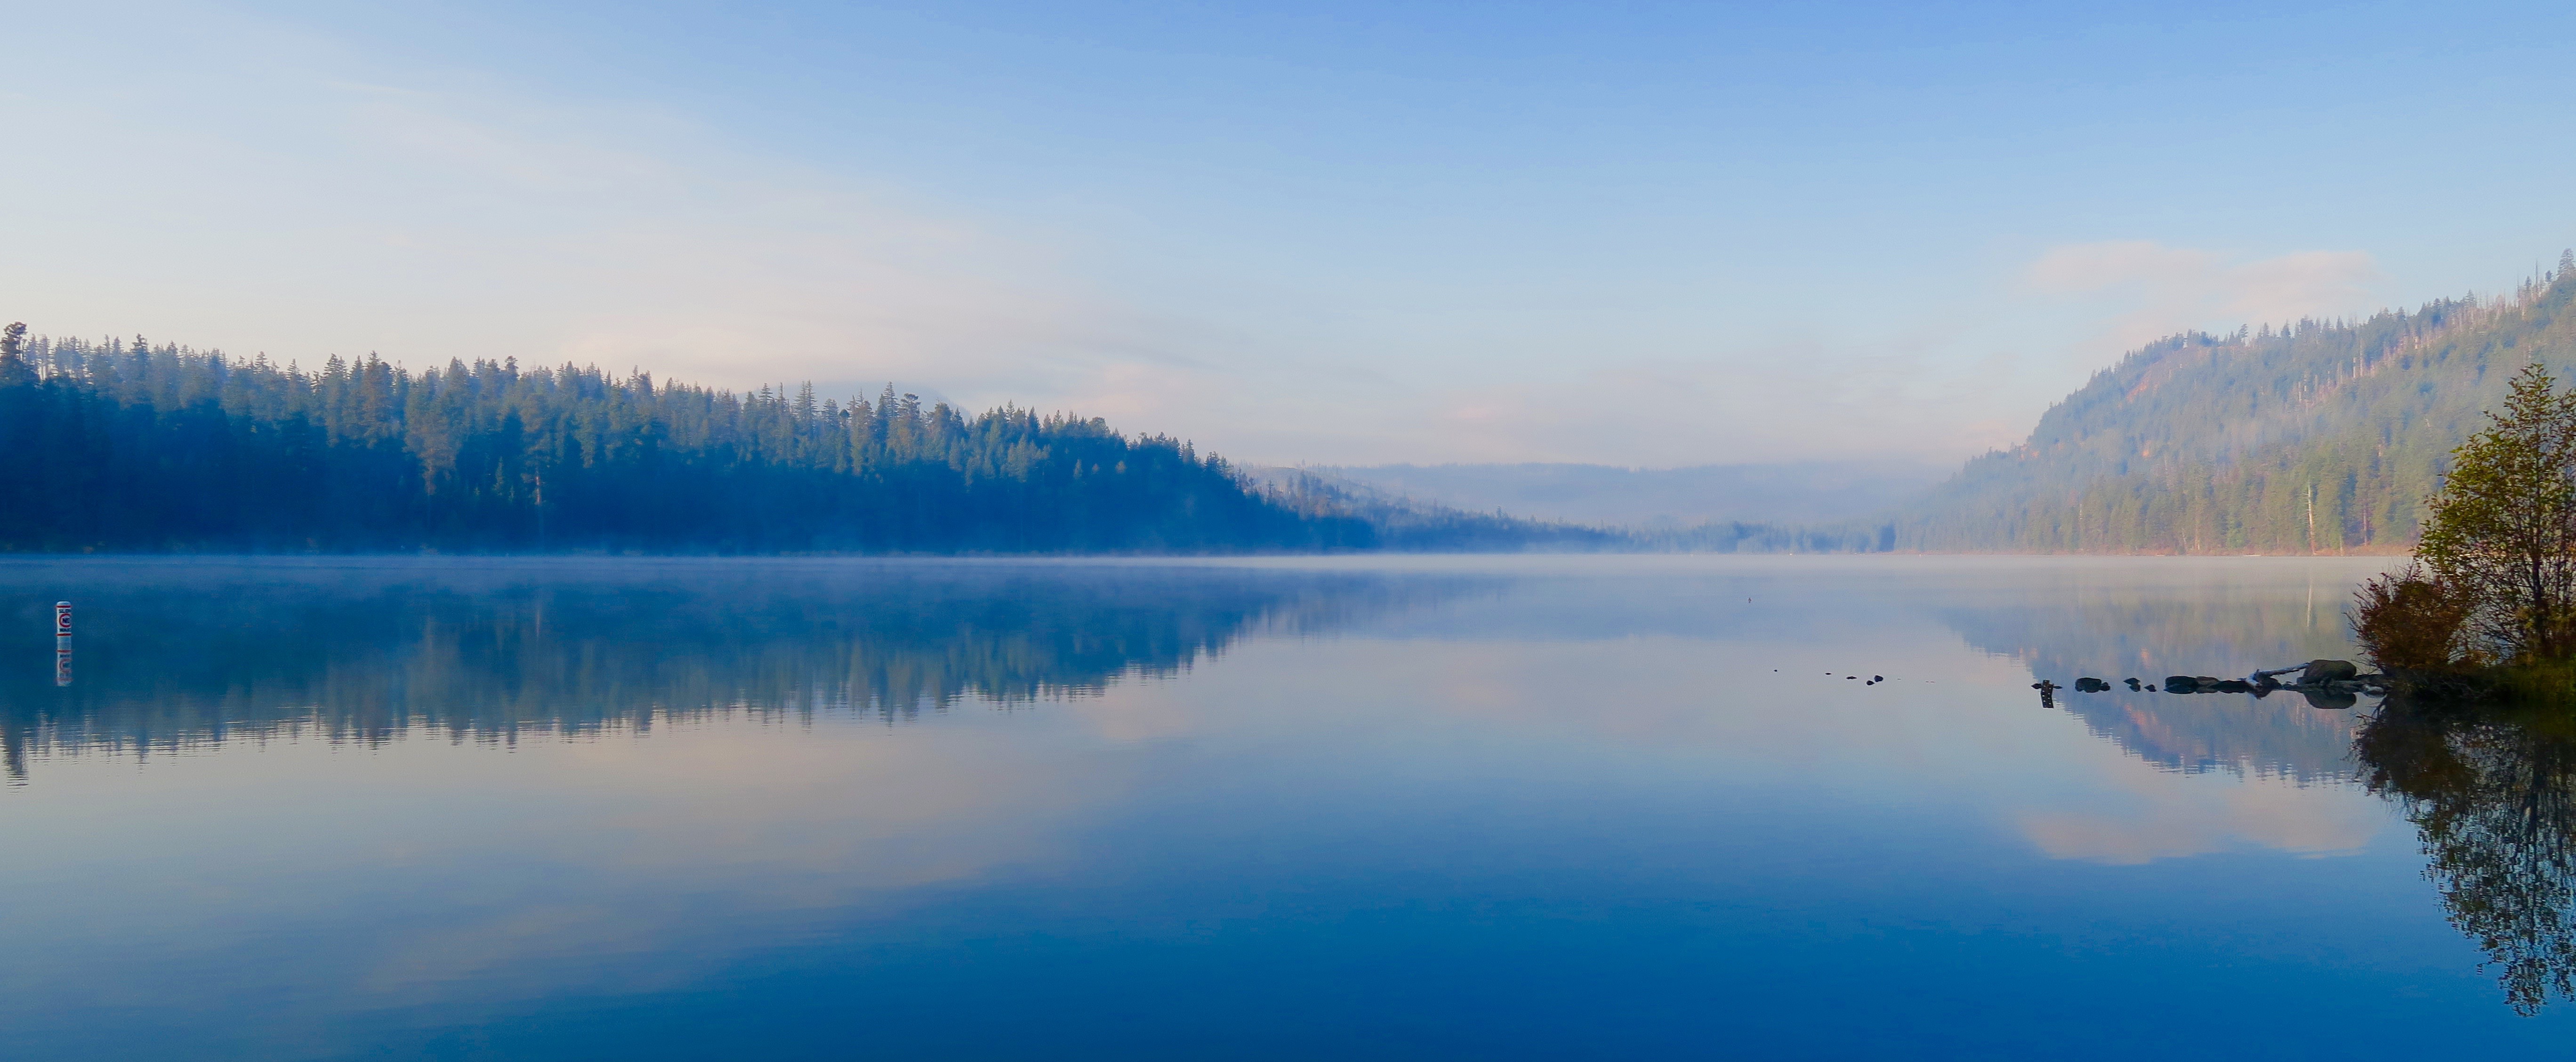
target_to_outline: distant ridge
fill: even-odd
[[[2502,298],[2442,300],[2412,312],[2385,311],[2360,322],[2304,320],[2276,329],[2268,324],[2223,335],[2191,333],[2163,339],[2131,353],[2049,410],[2022,445],[1980,456],[1896,520],[1898,548],[1955,551],[2236,554],[2395,553],[2412,544],[2426,497],[2437,490],[2450,453],[2504,394],[2506,377],[2535,360],[2565,381],[2576,364],[2576,259],[2563,255],[2559,267]]]
[[[1316,468],[1312,471],[1399,497],[1472,511],[1502,510],[1532,519],[1653,530],[1670,530],[1713,523],[1824,524],[1874,517],[1939,483],[1948,470],[1939,465],[1897,461],[1806,461],[1802,462],[1717,464],[1659,470],[1563,463],[1394,465]]]
[[[1439,501],[1391,491],[1328,467],[1246,467],[1242,470],[1250,483],[1274,504],[1309,517],[1357,519],[1372,528],[1379,548],[1414,551],[1699,552],[1868,552],[1894,549],[1894,525],[1869,521],[1798,525],[1739,520],[1667,521],[1648,525],[1608,526],[1557,519],[1532,519],[1500,507],[1473,511]],[[1517,466],[1437,466],[1441,468],[1511,468]],[[1604,467],[1539,465],[1540,469]]]

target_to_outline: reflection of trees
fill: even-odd
[[[2436,884],[2451,922],[2490,955],[2510,1003],[2519,1013],[2532,1014],[2552,997],[2576,1000],[2576,867],[2576,727],[2555,714],[2528,710],[2420,706],[2393,700],[2363,728],[2354,745],[2374,790],[2395,796],[2418,829],[2429,861],[2425,876]]]
[[[2241,675],[2253,669],[2324,657],[2352,657],[2342,614],[2349,586],[2329,572],[2312,584],[2281,581],[2149,581],[2136,566],[2053,571],[2047,579],[2001,580],[1933,611],[1973,647],[2026,662],[2033,676],[2071,685],[2078,676],[2159,681],[2167,674]],[[2056,695],[2055,705],[2081,719],[2090,731],[2150,763],[2188,773],[2216,770],[2284,776],[2303,782],[2347,778],[2352,721],[2342,713],[2316,711],[2298,696],[2170,695],[2116,689],[2108,693]]]
[[[82,563],[0,572],[0,592],[23,603],[75,596],[81,609],[78,682],[65,690],[51,686],[50,641],[15,668],[0,660],[0,743],[14,776],[29,750],[161,749],[235,737],[293,733],[369,742],[428,727],[459,739],[511,739],[523,730],[647,729],[659,722],[723,713],[798,718],[833,712],[904,718],[971,697],[1006,704],[1096,692],[1126,674],[1174,674],[1256,628],[1318,629],[1452,589],[1436,579],[1396,583],[1363,574],[1143,567],[870,563],[690,562],[238,564],[214,572],[171,563]]]

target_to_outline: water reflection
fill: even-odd
[[[2488,954],[2509,1002],[2518,1013],[2533,1014],[2552,998],[2576,1000],[2576,723],[2558,710],[2422,706],[2392,698],[2362,729],[2354,746],[2373,790],[2395,798],[2418,831],[2428,863],[2423,874],[2434,883],[2450,921]]]
[[[2120,680],[2134,676],[2154,684],[2170,673],[2236,675],[2311,659],[2352,657],[2342,611],[2352,583],[2377,568],[2375,559],[2348,564],[2266,567],[2175,564],[2169,571],[2147,566],[2078,566],[2055,571],[2045,580],[2012,580],[1971,600],[1933,610],[1977,649],[2026,661],[2034,679],[2073,685],[2080,676],[2109,679],[2114,685],[2104,692],[2057,691],[2052,705],[2081,719],[2092,732],[2147,762],[2184,773],[2215,771],[2287,778],[2300,783],[2349,779],[2352,699],[2277,693],[2263,699],[2240,694],[2175,695],[2129,690]]]
[[[34,615],[58,594],[81,598],[83,675],[69,685],[67,652],[50,671],[0,667],[0,748],[9,776],[23,779],[28,755],[106,749],[143,752],[287,733],[372,743],[421,727],[459,739],[510,741],[522,731],[648,730],[658,723],[724,713],[803,718],[819,713],[868,713],[893,722],[973,698],[1004,705],[1094,693],[1124,675],[1175,675],[1253,631],[1306,632],[1458,592],[1464,579],[1392,581],[1366,572],[1260,572],[1114,567],[734,561],[648,563],[319,561],[141,562],[126,560],[0,567],[0,593]]]
[[[1920,559],[1512,559],[1231,567],[822,562],[0,563],[0,585],[21,610],[16,665],[0,658],[0,718],[42,782],[0,790],[14,903],[0,908],[0,1023],[12,1058],[1276,1057],[1660,1057],[1705,1052],[1711,1027],[1758,1056],[2169,1057],[2180,1012],[2194,1041],[2256,1058],[2556,1049],[2576,1008],[2516,1020],[2416,876],[2424,865],[2384,802],[2351,783],[2352,763],[2279,729],[2283,712],[2347,721],[2289,699],[2069,693],[2042,710],[2032,677],[2216,671],[2336,654],[2331,577],[2309,622],[2303,573],[2276,567]],[[68,691],[46,683],[44,609],[67,597],[81,610],[81,675]],[[83,749],[146,750],[150,768]],[[506,744],[528,729],[578,736]]]

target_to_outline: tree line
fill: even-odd
[[[1226,460],[1164,435],[1126,436],[1099,419],[1005,407],[973,416],[887,388],[875,399],[818,399],[810,385],[738,393],[571,365],[534,369],[487,358],[414,372],[372,355],[309,369],[165,344],[30,337],[13,324],[0,341],[0,550],[852,552],[1186,552],[1371,548],[1375,529],[1353,516],[1296,511],[1259,493]]]

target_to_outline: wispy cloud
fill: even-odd
[[[2137,240],[2065,245],[2049,249],[2030,265],[2023,279],[2042,298],[2087,301],[2100,319],[2090,348],[2126,350],[2175,332],[2363,313],[2376,307],[2385,278],[2369,253],[2358,251],[2305,251],[2258,259],[2235,258],[2219,252]]]
[[[1112,301],[1088,295],[1053,269],[1061,251],[938,209],[774,160],[728,152],[715,137],[643,114],[566,112],[501,118],[478,114],[484,101],[410,93],[368,95],[348,108],[347,141],[387,165],[435,175],[435,237],[453,253],[455,267],[495,273],[532,298],[513,308],[544,325],[532,338],[546,356],[650,365],[727,384],[786,377],[939,379],[962,391],[983,391],[1006,383],[1055,391],[1093,370],[1121,315]]]
[[[2129,865],[2253,846],[2309,856],[2342,855],[2363,849],[2385,821],[2368,806],[2356,805],[2332,787],[2303,786],[2282,778],[2241,778],[2224,772],[2178,777],[2135,759],[2125,759],[2103,772],[2098,789],[2077,805],[2028,810],[2016,822],[2026,839],[2052,858]]]
[[[303,360],[372,350],[413,365],[480,356],[590,362],[733,387],[797,378],[869,386],[883,380],[934,382],[963,401],[1037,402],[1092,391],[1126,366],[1170,357],[1153,321],[1082,281],[1062,240],[924,195],[748,147],[683,115],[627,100],[555,100],[477,72],[371,61],[324,37],[204,12],[191,35],[229,41],[232,47],[181,49],[171,33],[137,36],[137,73],[114,95],[47,92],[12,103],[12,115],[63,156],[157,160],[102,179],[66,167],[20,167],[0,177],[0,197],[52,207],[13,234],[43,252],[0,265],[12,313],[51,333],[128,332]]]
[[[1807,342],[1733,351],[1702,358],[1607,358],[1556,382],[1468,385],[1441,393],[1429,433],[1461,460],[1570,461],[1664,465],[1917,455],[1934,460],[1995,445],[1990,425],[1957,415],[1962,405],[1974,405],[1975,380],[1935,370],[1906,349],[1858,350]]]
[[[2117,354],[2178,331],[2364,312],[2374,307],[2381,275],[2368,253],[2314,250],[2258,259],[2148,241],[2116,241],[2051,247],[1974,304],[1937,319],[1882,322],[1879,336],[1825,338],[1723,348],[1699,357],[1614,355],[1571,362],[1555,381],[1470,383],[1434,391],[1430,429],[1410,446],[1468,460],[1570,460],[1678,464],[1826,457],[1913,456],[1928,460],[1949,459],[2019,441],[2040,411]],[[1853,293],[1856,312],[1870,304],[1870,292]]]
[[[1216,210],[1164,218],[1112,192],[1046,188],[1078,204],[1043,207],[946,193],[940,181],[854,153],[756,141],[689,110],[686,96],[579,95],[504,72],[387,55],[309,28],[208,7],[116,19],[63,8],[52,46],[28,46],[4,117],[49,162],[0,170],[0,203],[42,205],[11,215],[12,254],[0,262],[0,309],[49,333],[134,333],[306,361],[373,350],[417,366],[465,356],[585,362],[732,387],[811,379],[831,394],[896,382],[976,408],[1004,402],[1108,416],[1129,430],[1170,432],[1254,461],[1572,460],[1641,465],[1866,456],[1957,457],[2019,438],[2039,412],[2120,351],[2172,331],[2371,309],[2381,278],[2368,254],[2327,250],[2262,258],[2141,240],[2052,247],[2034,259],[1928,277],[1958,249],[1926,254],[1912,281],[1794,280],[1777,248],[1603,246],[1569,260],[1517,216],[1408,230],[1395,218],[1388,239],[1263,240],[1332,220],[1240,196]],[[79,40],[118,40],[116,92],[99,92]]]

